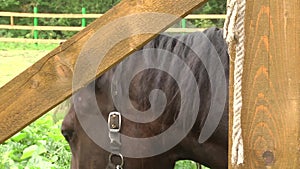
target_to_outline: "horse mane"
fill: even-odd
[[[175,120],[179,114],[180,103],[185,102],[182,98],[177,82],[168,72],[175,72],[178,77],[189,84],[190,79],[180,70],[181,66],[176,65],[175,58],[175,54],[191,70],[198,85],[200,98],[201,102],[199,108],[199,112],[197,121],[199,125],[194,129],[200,130],[203,125],[210,107],[210,102],[211,98],[209,77],[206,69],[211,65],[204,65],[197,53],[209,58],[212,50],[215,50],[218,55],[220,60],[223,65],[226,77],[228,80],[228,71],[229,65],[228,61],[227,46],[223,39],[223,31],[217,28],[211,28],[201,32],[197,32],[189,34],[171,36],[167,34],[161,34],[149,42],[139,50],[135,52],[96,80],[97,90],[104,92],[111,92],[112,98],[114,98],[114,90],[118,89],[117,95],[124,95],[128,94],[130,102],[125,101],[124,99],[116,98],[114,103],[117,103],[122,106],[114,106],[117,111],[124,112],[133,111],[128,104],[132,104],[135,109],[141,112],[147,111],[152,107],[159,107],[162,105],[154,99],[160,95],[155,93],[152,98],[148,97],[155,88],[163,91],[167,100],[163,115],[156,119],[153,123],[165,124],[159,132],[161,132],[170,126]],[[131,74],[135,74],[129,84],[129,86],[122,84],[131,78]],[[147,67],[147,64],[150,68],[141,71],[137,71],[143,66]],[[138,124],[144,127],[148,127],[152,123]],[[158,65],[157,69],[150,66],[152,65]],[[164,67],[164,71],[159,69]]]

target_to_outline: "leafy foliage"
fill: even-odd
[[[209,14],[225,14],[226,12],[226,0],[209,0],[204,6],[194,12],[194,13]],[[205,28],[213,26],[219,27],[223,27],[224,21],[226,20],[222,19],[198,19],[193,22],[193,24],[197,27]]]
[[[199,165],[193,161],[187,160],[179,160],[181,161],[177,161],[175,165],[175,168],[173,169],[198,169],[198,167],[200,167],[199,169],[210,169],[204,166],[197,166]]]
[[[175,169],[198,169],[198,167],[196,163],[192,161],[186,160],[180,160],[182,161],[177,161],[175,165]]]
[[[0,42],[0,50],[4,51],[15,50],[35,50],[50,51],[54,49],[55,47],[59,46],[59,44],[55,44],[41,43],[37,45],[33,43],[26,43],[10,42]]]
[[[225,14],[226,12],[226,0],[209,0],[205,5],[197,10],[194,11],[194,13],[212,14]]]
[[[1,5],[0,7],[0,11],[21,12],[32,13],[34,7],[37,7],[39,13],[81,13],[82,6],[86,8],[87,13],[104,13],[121,0],[64,0],[66,1],[56,0],[47,1],[43,0],[0,0]],[[48,26],[81,26],[81,19],[54,18],[38,18],[39,25]],[[46,39],[62,39],[70,37],[75,34],[75,32],[65,31],[39,31],[39,38]],[[0,30],[0,36],[11,37],[19,37],[32,38],[34,32],[27,30]],[[13,22],[17,25],[33,25],[33,18],[15,18]],[[0,17],[0,24],[9,24],[10,18],[8,17]],[[93,19],[88,19],[87,22],[89,23],[93,21]]]
[[[60,133],[61,120],[54,124],[51,115],[46,115],[30,125],[15,135],[0,146],[0,168],[3,169],[54,169],[61,168],[59,169],[69,168],[70,160],[70,149],[67,143],[64,138]]]

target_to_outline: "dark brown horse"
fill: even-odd
[[[193,160],[213,169],[227,169],[228,117],[227,103],[228,71],[228,60],[227,47],[222,37],[222,31],[216,28],[212,28],[200,33],[201,32],[177,36],[160,35],[112,69],[107,72],[86,87],[77,92],[73,97],[72,105],[62,124],[62,132],[71,147],[72,155],[71,169],[105,169],[110,162],[110,154],[116,151],[110,151],[110,134],[107,124],[109,113],[115,111],[121,114],[121,123],[116,119],[115,125],[121,125],[120,132],[115,132],[120,138],[119,151],[124,157],[124,169],[173,169],[176,160],[188,159]],[[117,153],[113,163],[121,163]]]

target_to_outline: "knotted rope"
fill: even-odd
[[[244,20],[246,4],[246,0],[227,0],[227,17],[224,26],[224,38],[228,44],[229,52],[235,47],[234,70],[234,80],[233,109],[233,116],[232,139],[232,148],[231,161],[232,165],[238,165],[243,163],[244,159],[244,154],[242,133],[241,122],[242,97],[242,79],[244,56],[245,49],[244,46],[245,35],[244,26]],[[229,57],[233,59],[232,55]]]

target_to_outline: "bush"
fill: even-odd
[[[198,169],[198,167],[196,163],[192,161],[186,160],[180,160],[182,161],[177,161],[175,165],[175,169]]]
[[[204,166],[198,166],[200,165],[194,162],[195,161],[185,160],[179,160],[181,161],[177,161],[175,165],[175,168],[173,169],[210,169]]]
[[[51,115],[45,115],[15,135],[0,146],[0,168],[3,169],[55,169],[59,168],[61,169],[65,169],[69,168],[71,155],[69,146],[62,135],[60,134],[60,130],[61,120],[54,124]]]

